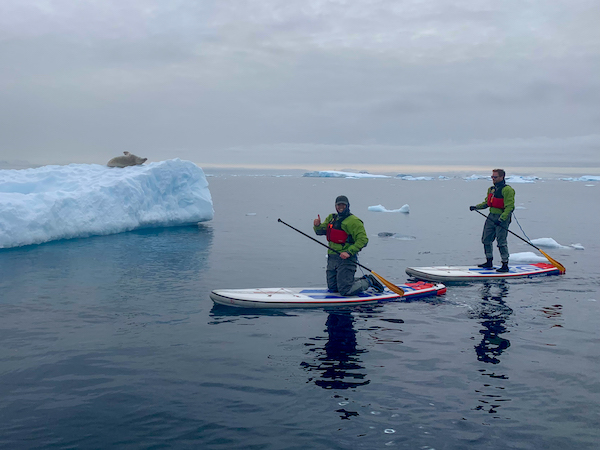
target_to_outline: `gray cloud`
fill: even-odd
[[[379,0],[346,2],[316,1],[135,1],[6,0],[0,4],[0,150],[0,160],[26,159],[34,163],[102,162],[126,149],[155,160],[180,157],[213,164],[285,163],[330,164],[331,149],[358,164],[371,162],[368,152],[377,151],[380,158],[407,153],[416,161],[440,160],[440,155],[452,154],[468,164],[480,149],[508,145],[530,153],[532,160],[548,157],[550,150],[568,141],[571,149],[589,164],[599,167],[598,157],[588,160],[588,137],[599,135],[600,111],[600,52],[599,11],[594,0],[475,2],[464,0],[426,2]]]

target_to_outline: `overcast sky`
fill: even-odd
[[[407,165],[582,166],[597,174],[600,167],[600,2],[596,0],[179,0],[1,0],[0,5],[0,161],[25,160],[35,164],[104,163],[126,150],[154,161],[180,157],[204,165],[270,165],[328,169],[386,167]]]

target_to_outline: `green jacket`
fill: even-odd
[[[490,214],[501,214],[499,218],[500,221],[505,221],[508,219],[515,208],[515,192],[513,188],[506,184],[502,190],[502,195],[504,199],[504,209],[494,208],[496,207],[490,207]],[[484,209],[488,208],[487,203],[487,199],[489,195],[493,190],[495,186],[491,186],[493,187],[488,188],[486,196],[483,202],[477,205],[476,204],[477,209]]]
[[[362,221],[354,215],[350,215],[341,223],[341,229],[350,235],[350,241],[343,244],[328,242],[329,247],[328,254],[337,254],[335,250],[338,252],[346,252],[353,256],[366,246],[368,242],[368,238]],[[326,235],[327,229],[327,225],[335,219],[336,214],[330,214],[319,226],[313,227],[316,234],[319,235]]]

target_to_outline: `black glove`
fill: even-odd
[[[497,219],[498,220],[494,220],[494,224],[497,226],[501,226],[502,224],[502,222],[501,221]]]
[[[469,207],[470,211],[473,211],[477,209],[477,207],[475,206],[471,206]]]

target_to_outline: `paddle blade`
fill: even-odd
[[[566,268],[561,264],[557,261],[552,258],[546,253],[540,249],[538,248],[539,251],[548,259],[551,264],[558,268],[561,274],[565,274],[566,272]]]
[[[400,288],[382,277],[373,271],[370,272],[381,281],[388,289],[397,294],[400,296],[404,296],[404,291]]]

